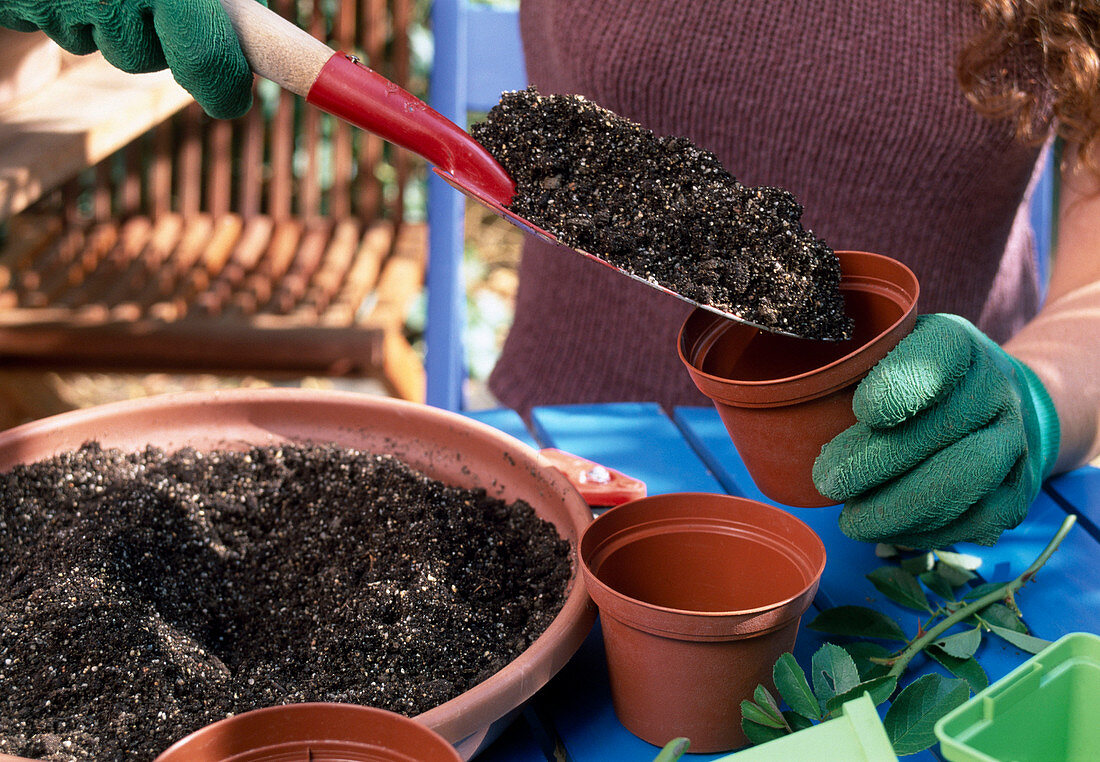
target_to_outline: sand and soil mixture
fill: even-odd
[[[664,287],[695,302],[712,306],[764,327],[809,338],[847,339],[852,329],[839,288],[841,274],[835,253],[801,225],[802,207],[786,189],[747,186],[735,180],[714,155],[679,137],[662,137],[578,95],[542,95],[532,88],[505,94],[484,120],[472,126],[471,133],[503,166],[517,183],[511,211],[550,232],[568,246],[590,253],[635,276]]]
[[[359,703],[415,715],[456,696],[493,674],[525,650],[561,610],[572,568],[569,545],[525,503],[506,504],[479,492],[450,487],[413,470],[395,458],[320,444],[257,448],[245,452],[147,451],[128,454],[92,445],[0,476],[0,753],[50,760],[149,760],[187,733],[232,714],[278,703],[328,701]]]

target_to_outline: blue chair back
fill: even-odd
[[[497,104],[503,91],[522,89],[527,85],[520,41],[518,10],[472,4],[467,0],[434,0],[431,17],[434,39],[434,53],[428,102],[433,108],[459,125],[466,126],[469,112],[485,112]],[[463,265],[465,197],[431,172],[428,181],[429,258],[426,278],[427,302],[425,370],[427,378],[426,402],[449,410],[460,410],[465,406],[464,385],[467,374],[463,339],[466,321]]]

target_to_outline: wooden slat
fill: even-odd
[[[309,223],[292,262],[284,274],[274,281],[278,284],[270,302],[265,307],[265,311],[281,314],[290,313],[303,297],[314,274],[320,266],[330,240],[333,228],[330,220],[316,219]]]
[[[338,223],[332,236],[320,268],[315,272],[307,290],[299,302],[298,309],[303,315],[321,315],[338,293],[346,277],[359,241],[359,223],[353,219],[346,219]]]
[[[19,217],[12,223],[6,245],[0,249],[0,293],[12,286],[16,273],[24,269],[59,237],[62,231],[61,220],[53,216],[42,218]],[[5,304],[0,301],[0,309]]]
[[[124,175],[119,194],[119,207],[118,212],[125,217],[137,215],[142,211],[143,159],[147,141],[143,137],[134,140],[123,149],[124,163]]]
[[[158,217],[169,212],[173,207],[172,189],[173,181],[173,164],[174,128],[171,123],[167,122],[158,126],[154,132],[153,141],[153,153],[150,170],[150,189],[152,212],[153,216]]]
[[[169,71],[138,75],[125,73],[108,64],[99,54],[92,54],[66,69],[60,77],[37,93],[4,110],[0,117],[0,221],[19,212],[82,169],[95,164],[193,101],[190,96],[176,84]]]
[[[213,120],[208,127],[206,154],[207,160],[206,181],[206,198],[205,209],[216,218],[220,218],[230,213],[232,193],[232,165],[233,159],[232,150],[233,124],[225,120]]]
[[[197,297],[196,307],[202,314],[213,315],[220,314],[233,296],[237,288],[254,269],[271,242],[274,226],[270,216],[255,216],[247,219],[237,244],[218,276],[206,291]]]
[[[232,296],[226,308],[227,313],[251,315],[260,309],[270,299],[274,289],[272,278],[279,268],[285,269],[291,261],[298,246],[302,232],[302,226],[299,221],[292,219],[277,221],[270,242],[253,272],[245,277],[240,286]]]
[[[323,324],[331,326],[352,325],[365,298],[374,288],[384,259],[392,248],[393,240],[393,226],[387,222],[380,222],[367,229],[357,250],[354,261],[343,284],[339,294],[322,317]]]
[[[357,129],[358,157],[358,185],[354,213],[361,218],[371,219],[380,217],[382,208],[382,187],[374,172],[383,155],[382,139],[371,133]],[[387,21],[386,0],[362,0],[361,25],[359,32],[359,43],[369,65],[386,73],[382,65],[385,53]]]
[[[196,103],[186,109],[180,120],[180,133],[178,137],[177,158],[177,184],[176,191],[179,197],[176,208],[186,217],[197,215],[202,207],[203,170],[202,139],[202,131],[204,115],[201,109]]]
[[[152,233],[143,250],[133,259],[128,270],[119,277],[108,293],[103,296],[103,300],[110,308],[110,320],[138,320],[143,314],[143,305],[139,302],[140,295],[155,273],[159,272],[182,236],[184,225],[182,215],[167,213],[155,218]]]
[[[43,297],[51,304],[70,308],[84,303],[84,297],[88,274],[94,271],[102,259],[116,244],[119,234],[119,227],[116,222],[97,223],[90,231],[86,244],[77,254],[76,258],[63,272],[55,283],[48,284],[42,290]]]
[[[245,116],[241,125],[240,178],[237,207],[237,211],[247,219],[260,214],[263,195],[263,163],[265,127],[262,107],[258,102]]]
[[[117,241],[88,274],[79,292],[79,313],[75,318],[80,319],[81,314],[89,318],[105,320],[111,306],[105,303],[104,297],[123,277],[133,262],[140,256],[152,234],[152,224],[147,217],[133,217],[121,226]]]
[[[321,111],[316,108],[304,108],[301,117],[301,141],[297,149],[305,154],[306,164],[298,185],[297,201],[298,207],[297,214],[307,220],[321,216],[322,209],[320,169],[321,137]],[[309,31],[316,38],[324,41],[327,35],[326,22],[322,3],[312,3]]]
[[[407,225],[400,228],[392,253],[386,260],[377,281],[375,302],[365,321],[369,324],[402,326],[409,304],[421,288],[424,270],[426,229],[421,225]]]
[[[240,217],[233,215],[225,215],[214,220],[209,237],[192,251],[181,245],[177,250],[176,271],[178,276],[173,289],[162,299],[149,307],[147,314],[154,319],[167,321],[181,319],[187,312],[190,301],[209,284],[211,278],[210,271],[219,271],[239,239],[243,225]]]
[[[67,279],[68,268],[86,245],[87,232],[84,227],[70,226],[45,251],[35,255],[34,259],[26,261],[16,270],[11,292],[17,300],[14,304],[8,301],[3,305],[5,308],[41,306],[48,302],[48,296],[61,288],[54,281],[63,285]]]

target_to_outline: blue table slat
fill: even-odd
[[[1097,564],[1100,559],[1100,542],[1081,525],[1079,521],[1031,583],[1027,584],[1016,596],[1026,622],[1036,636],[1051,640],[1074,631],[1100,632],[1100,587],[1097,583]],[[995,546],[990,547],[962,544],[957,549],[983,559],[978,572],[984,579],[997,582],[1008,581],[1023,572],[1040,553],[1057,531],[1066,515],[1062,507],[1048,496],[1042,494],[1030,508],[1029,515],[1019,527],[1003,534]]]
[[[591,460],[645,482],[649,495],[686,491],[723,492],[722,486],[703,464],[677,428],[655,403],[616,403],[593,405],[577,405],[536,408],[532,414],[537,437],[546,444]]]
[[[496,741],[477,756],[478,762],[547,762],[548,756],[542,746],[536,739],[533,731],[525,716],[521,716],[510,724]]]
[[[528,445],[536,449],[540,446],[528,429],[521,416],[513,410],[502,408],[473,411],[462,411],[466,416],[491,426],[518,439]]]
[[[1081,527],[1090,533],[1100,541],[1100,468],[1086,466],[1057,477],[1048,481],[1045,487],[1046,491],[1060,499],[1069,506],[1078,514]]]

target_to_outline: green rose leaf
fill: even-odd
[[[975,600],[995,590],[1006,587],[1003,584],[993,583],[983,583],[966,592],[962,599],[967,600]]]
[[[782,723],[782,714],[779,708],[778,703],[765,686],[758,684],[754,692],[754,700],[759,707],[769,714],[775,720]]]
[[[970,570],[941,559],[934,568],[932,573],[954,588],[960,588],[976,576]]]
[[[812,670],[813,690],[819,702],[826,704],[830,698],[845,693],[860,683],[859,672],[851,656],[841,647],[827,642],[812,656]]]
[[[934,571],[931,571],[920,574],[919,579],[934,593],[945,600],[952,601],[956,598],[953,587]]]
[[[871,658],[882,659],[890,657],[892,652],[881,644],[868,641],[855,641],[841,646],[851,655],[856,664],[862,680],[867,681],[884,675],[891,669],[888,665],[872,662]]]
[[[977,613],[973,619],[978,622],[987,626],[994,625],[1026,634],[1028,630],[1026,625],[1014,611],[1004,604],[994,602]]]
[[[840,711],[844,703],[858,698],[867,692],[876,706],[888,700],[896,688],[898,678],[891,676],[882,676],[859,684],[849,690],[830,699],[826,703],[826,708],[831,714]]]
[[[989,685],[988,676],[983,667],[973,657],[962,659],[947,655],[939,649],[932,646],[924,650],[927,655],[942,666],[952,674],[965,680],[973,693],[978,693]]]
[[[934,726],[939,719],[969,699],[969,685],[963,680],[946,678],[934,673],[920,677],[901,691],[888,710],[882,723],[897,755],[913,754],[928,748],[935,743]]]
[[[741,704],[742,716],[743,720],[773,728],[782,729],[786,729],[781,715],[777,712],[773,714],[768,708],[764,708],[749,700],[743,700]]]
[[[972,656],[980,645],[982,638],[982,633],[980,629],[974,628],[963,632],[942,638],[932,644],[947,654],[959,659],[966,659]]]
[[[908,640],[898,623],[887,615],[868,607],[856,606],[840,606],[824,610],[807,625],[809,629],[834,635],[882,639],[904,642]]]
[[[878,591],[891,600],[903,606],[917,610],[930,612],[933,610],[917,578],[912,574],[898,567],[892,566],[886,566],[875,570],[866,575]]]
[[[822,714],[820,705],[813,693],[803,671],[791,653],[783,653],[773,668],[773,679],[777,690],[790,709],[796,713],[811,720],[822,720]]]
[[[789,710],[782,713],[793,733],[794,732],[814,726],[813,721],[793,711]]]
[[[752,744],[760,744],[783,737],[787,734],[785,729],[779,729],[759,724],[744,718],[742,720],[742,729],[746,736]]]
[[[990,630],[1021,650],[1029,653],[1036,654],[1043,650],[1051,644],[1051,641],[1045,640],[1010,629],[991,624],[989,624]]]
[[[919,575],[932,569],[935,562],[935,557],[930,551],[921,555],[903,560],[899,564],[900,568],[909,573],[915,575]]]

